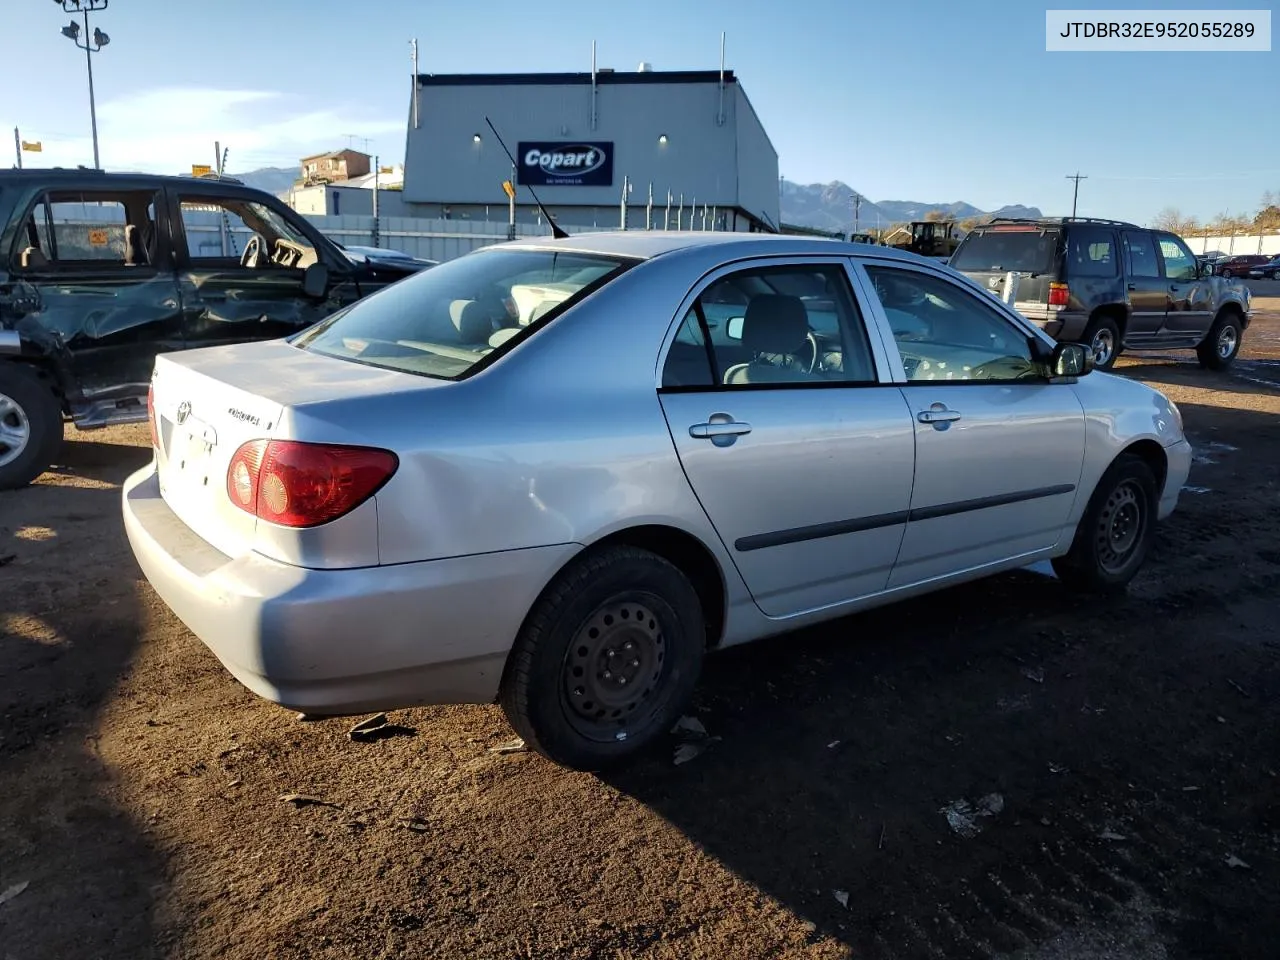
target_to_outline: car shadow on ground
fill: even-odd
[[[141,635],[141,613],[131,577],[119,574],[135,565],[122,535],[102,537],[102,517],[119,514],[119,482],[146,459],[146,451],[121,445],[68,443],[62,452],[67,474],[48,474],[29,488],[0,494],[0,686],[0,783],[24,786],[0,791],[0,892],[13,895],[0,905],[0,953],[7,957],[117,957],[130,960],[162,955],[154,912],[166,884],[165,864],[144,834],[145,828],[117,807],[110,794],[115,773],[100,754],[97,723],[130,665]]]
[[[1140,949],[1162,940],[1176,942],[1176,955],[1268,956],[1280,934],[1280,858],[1264,852],[1280,815],[1275,773],[1241,759],[1280,756],[1280,643],[1240,643],[1241,631],[1265,632],[1274,617],[1280,570],[1275,516],[1241,527],[1259,508],[1245,488],[1240,498],[1184,497],[1180,512],[1161,528],[1152,561],[1124,598],[1104,602],[1074,595],[1049,574],[1019,571],[709,657],[693,715],[706,727],[707,739],[686,738],[703,751],[679,766],[666,751],[605,779],[650,806],[724,865],[813,924],[813,938],[831,937],[860,955],[976,957],[1021,950],[1057,937],[1071,937],[1069,955],[1097,955],[1103,944]],[[1271,414],[1183,404],[1189,424],[1256,450],[1251,438],[1270,435],[1269,458],[1280,457]],[[1250,843],[1249,872],[1224,866],[1240,843]],[[1220,560],[1234,550],[1246,569]]]
[[[1115,372],[1129,378],[1144,381],[1158,389],[1163,386],[1177,386],[1251,395],[1269,392],[1280,392],[1280,360],[1238,359],[1229,371],[1215,372],[1202,369],[1193,361],[1179,360],[1173,361],[1134,361],[1116,366]]]

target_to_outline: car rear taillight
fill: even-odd
[[[1068,302],[1069,289],[1067,284],[1054,282],[1051,282],[1049,286],[1048,299],[1048,305],[1053,306],[1066,306]]]
[[[289,527],[312,527],[332,521],[352,511],[377,492],[398,469],[398,457],[392,452],[375,448],[260,439],[243,443],[231,458],[227,474],[227,492],[232,504],[264,520]]]
[[[153,384],[149,384],[147,396],[147,411],[151,440],[153,447],[158,449],[160,445],[158,432],[158,428],[154,404],[154,388]]]

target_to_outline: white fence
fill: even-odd
[[[379,217],[378,247],[400,250],[414,256],[440,261],[449,260],[483,246],[507,241],[509,228],[507,223],[466,220],[393,217]],[[374,218],[368,215],[327,216],[309,215],[305,218],[331,239],[344,245],[373,246]],[[546,236],[550,234],[549,227],[517,223],[516,236]]]
[[[1183,236],[1194,253],[1204,253],[1209,251],[1218,250],[1230,255],[1240,255],[1259,254],[1275,256],[1280,254],[1280,232],[1258,234],[1211,237]]]

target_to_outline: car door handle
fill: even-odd
[[[747,434],[751,432],[752,426],[748,423],[729,420],[693,424],[689,428],[689,435],[694,438],[701,439],[714,439],[720,437],[729,437]]]
[[[935,404],[930,409],[917,412],[918,422],[930,424],[945,424],[961,420],[961,413],[947,408],[940,404]]]
[[[1135,284],[1130,283],[1129,285],[1128,283],[1127,289],[1132,292],[1132,291],[1136,291],[1137,288]]]

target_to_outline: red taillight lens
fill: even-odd
[[[227,474],[227,496],[236,506],[264,520],[289,527],[310,527],[329,522],[350,512],[364,502],[388,481],[398,468],[398,457],[389,451],[373,448],[285,441],[254,440],[243,444],[232,457]]]
[[[160,445],[158,431],[158,427],[154,404],[154,388],[153,384],[149,384],[147,399],[147,411],[150,430],[150,436],[153,447],[158,449]]]
[[[1049,287],[1048,302],[1049,306],[1066,306],[1068,303],[1069,289],[1067,284],[1057,283],[1050,283]]]

